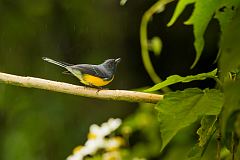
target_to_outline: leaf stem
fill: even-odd
[[[217,136],[216,140],[217,138],[217,149],[216,160],[221,160],[221,132],[219,127],[218,129]]]
[[[217,88],[222,88],[223,84],[219,78],[217,77],[213,77],[213,78],[217,83]]]
[[[157,75],[152,64],[149,54],[148,48],[148,44],[147,27],[148,23],[154,13],[161,11],[165,6],[167,4],[173,1],[174,0],[159,0],[149,9],[145,12],[142,18],[140,29],[140,37],[141,51],[143,63],[150,77],[153,81],[154,83],[158,83],[162,82],[161,78]],[[171,91],[170,88],[166,87],[162,88],[163,93],[164,92],[168,92]]]

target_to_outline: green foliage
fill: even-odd
[[[167,25],[169,27],[173,25],[182,12],[183,12],[187,5],[191,4],[197,1],[195,0],[179,0],[175,10],[174,9],[174,13],[171,19]]]
[[[225,140],[229,149],[231,149],[232,132],[234,132],[234,125],[237,116],[240,111],[240,81],[234,82],[236,81],[232,81],[225,84],[225,102],[222,114],[221,127],[223,137]]]
[[[219,4],[220,9],[216,10],[214,18],[218,19],[221,29],[221,30],[224,34],[225,31],[225,28],[231,23],[235,15],[236,15],[237,9],[239,5],[240,1],[238,0],[221,0]]]
[[[144,157],[148,159],[155,156],[159,155],[161,146],[161,139],[159,136],[159,130],[160,130],[156,112],[152,109],[153,105],[147,104],[142,104],[138,110],[137,109],[136,113],[128,117],[124,122],[122,126],[121,131],[122,135],[127,139],[131,140],[127,143],[132,147],[128,150],[128,158],[130,154],[131,156],[132,157]],[[135,139],[135,142],[132,142],[132,139]],[[135,137],[139,137],[139,139],[137,138]]]
[[[219,1],[220,0],[211,0],[207,1],[203,0],[197,0],[195,4],[195,8],[192,15],[189,20],[186,21],[185,24],[192,25],[193,25],[194,29],[194,38],[195,36],[194,46],[196,50],[196,57],[192,67],[194,67],[198,61],[200,57],[204,47],[204,34],[207,27],[214,13],[214,12],[217,8]]]
[[[182,77],[178,75],[174,75],[170,76],[164,81],[155,85],[152,87],[144,91],[149,92],[155,91],[167,86],[177,83],[181,82],[184,83],[196,80],[205,80],[207,78],[216,78],[217,70],[218,69],[216,69],[212,71],[207,73],[203,73],[196,75],[192,75],[184,77]]]
[[[158,39],[154,38],[151,42],[150,40],[150,46],[149,43],[147,31],[147,27],[148,23],[151,19],[153,15],[153,14],[163,12],[165,8],[165,4],[166,5],[174,0],[160,0],[162,1],[158,1],[147,10],[142,17],[140,29],[140,36],[141,50],[142,58],[144,66],[150,77],[153,81],[154,83],[158,83],[162,81],[160,77],[156,73],[151,61],[149,53],[149,49],[154,51],[155,55],[157,54],[159,55],[161,51],[162,47],[161,48],[161,43],[160,39]],[[161,89],[165,92],[167,92],[171,90],[168,88],[165,88]]]
[[[195,41],[194,40],[194,45],[196,52],[196,57],[192,67],[198,62],[204,48],[204,34],[211,19],[214,16],[219,22],[222,33],[219,46],[220,46],[220,55],[219,62],[221,81],[216,77],[217,70],[207,73],[200,74],[195,76],[189,76],[183,77],[176,75],[170,76],[164,81],[146,90],[148,92],[155,91],[172,84],[180,82],[189,82],[195,80],[203,80],[207,78],[215,78],[219,83],[219,90],[206,90],[202,91],[198,89],[193,89],[189,88],[184,91],[179,91],[165,95],[164,100],[157,104],[157,108],[159,112],[159,118],[161,130],[162,144],[162,150],[167,144],[180,129],[185,127],[196,121],[199,116],[206,115],[215,115],[214,118],[208,116],[203,118],[201,122],[201,127],[197,132],[199,136],[199,143],[193,147],[187,159],[195,160],[201,158],[210,140],[216,129],[215,123],[223,105],[223,95],[224,93],[224,107],[221,116],[221,131],[225,141],[229,149],[235,152],[234,148],[240,148],[236,141],[239,141],[240,125],[238,120],[240,109],[240,87],[239,80],[240,58],[240,48],[239,44],[240,40],[240,21],[239,0],[212,0],[208,1],[196,0],[179,0],[177,6],[171,19],[168,24],[169,27],[174,24],[177,19],[189,4],[194,4],[195,7],[191,16],[184,24],[193,25]],[[223,94],[219,91],[223,89]],[[235,155],[239,155],[237,151]]]
[[[207,142],[209,138],[216,129],[215,122],[216,124],[217,118],[216,116],[204,116],[201,121],[201,126],[198,130],[197,133],[199,136],[199,144],[197,144],[201,147],[203,147]]]
[[[220,44],[221,48],[221,55],[219,61],[219,65],[221,72],[222,77],[226,77],[227,76],[229,72],[235,72],[240,66],[240,48],[239,44],[240,40],[240,11],[238,11],[234,17],[232,23],[227,26],[223,32]]]
[[[169,93],[164,96],[164,100],[160,101],[157,105],[157,109],[159,113],[158,115],[160,124],[161,135],[162,139],[162,144],[161,151],[165,147],[178,131],[185,127],[186,127],[195,122],[200,116],[209,115],[217,115],[220,113],[223,103],[223,95],[220,91],[213,89],[209,89],[201,90],[197,88],[190,88],[183,91],[180,91]]]
[[[195,38],[194,45],[196,52],[196,57],[194,62],[192,66],[190,67],[194,67],[198,61],[201,55],[204,48],[204,34],[209,23],[213,16],[215,12],[216,14],[215,19],[216,17],[219,21],[222,29],[223,30],[226,25],[230,22],[232,17],[239,3],[239,0],[211,0],[207,1],[203,0],[180,0],[178,3],[177,8],[176,8],[173,16],[168,24],[168,26],[169,26],[173,25],[176,20],[180,15],[182,13],[186,6],[192,3],[195,3],[195,8],[191,16],[185,23],[185,24],[189,25],[193,25],[194,31],[194,36]],[[224,12],[218,11],[222,9],[223,8],[221,7],[225,7],[227,8]],[[231,8],[235,8],[235,9],[231,9]]]
[[[216,130],[216,126],[215,126],[217,119],[217,117],[215,116],[204,116],[201,121],[201,126],[197,131],[198,136],[199,134],[199,140],[198,144],[195,145],[190,151],[188,156],[188,160],[196,160],[201,159],[205,150],[206,150],[208,144]]]
[[[239,77],[240,61],[240,48],[239,44],[240,38],[240,12],[238,9],[235,13],[234,5],[230,10],[228,5],[225,12],[229,12],[228,17],[221,17],[221,15],[215,15],[219,17],[224,22],[220,23],[224,28],[220,43],[221,49],[221,53],[219,60],[219,66],[221,70],[221,77],[223,82],[223,87],[225,98],[225,102],[221,116],[221,132],[223,136],[223,141],[232,154],[236,154],[236,158],[239,159],[240,157],[239,152],[233,148],[239,148],[238,142],[239,140],[239,132],[240,126],[238,125],[239,120],[238,120],[240,109],[240,81]],[[224,23],[229,21],[229,16],[232,21],[227,25]]]

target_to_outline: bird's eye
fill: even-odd
[[[109,65],[111,68],[113,66],[113,62],[110,62]]]
[[[109,64],[110,69],[111,68],[114,67],[114,61],[111,61]]]

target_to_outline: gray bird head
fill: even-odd
[[[111,59],[105,60],[103,64],[102,65],[109,71],[114,73],[116,70],[118,64],[121,60],[121,58],[116,58],[118,59]]]

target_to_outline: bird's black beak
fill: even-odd
[[[115,59],[116,64],[118,64],[121,60],[121,58],[116,58],[118,59]]]

